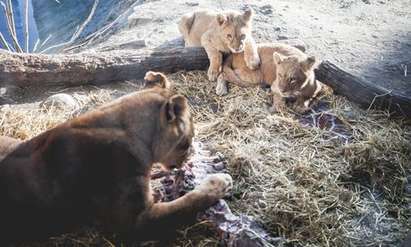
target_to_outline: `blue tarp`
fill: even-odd
[[[25,44],[26,44],[24,32],[25,26],[24,28],[24,23],[25,13],[24,8],[25,0],[12,0],[14,19],[15,20],[16,32],[19,43],[23,50],[26,51]],[[38,39],[38,32],[36,23],[34,18],[33,11],[32,0],[28,0],[29,6],[28,24],[29,30],[29,51],[32,51]],[[5,15],[4,8],[0,6],[0,31],[3,35],[11,48],[13,48],[12,41],[9,31],[7,27],[7,21]],[[4,48],[1,43],[0,44],[0,48]]]

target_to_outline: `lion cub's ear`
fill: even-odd
[[[162,88],[169,89],[171,88],[171,83],[165,75],[159,72],[149,71],[145,74],[144,80],[145,80],[146,87],[152,87],[157,86]]]
[[[286,57],[276,52],[274,52],[273,55],[273,59],[276,64],[281,64],[286,58]]]
[[[243,16],[243,20],[246,22],[248,22],[252,19],[253,15],[254,14],[252,9],[249,6],[244,12]]]
[[[301,62],[301,65],[304,71],[308,71],[312,69],[313,69],[313,68],[316,63],[316,58],[313,56],[311,56],[309,57],[305,60]]]
[[[224,24],[226,22],[227,22],[228,19],[226,15],[222,14],[218,14],[216,18],[217,18],[217,21],[220,26]]]
[[[187,100],[184,96],[180,95],[173,95],[168,101],[165,106],[165,115],[168,123],[173,122],[177,119],[181,118],[186,112],[187,111],[189,106],[188,105]]]

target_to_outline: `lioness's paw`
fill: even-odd
[[[233,185],[232,178],[229,174],[225,174],[221,173],[219,174],[213,174],[208,176],[196,189],[197,190],[217,200],[222,198],[228,194],[231,190]]]
[[[218,70],[214,70],[210,68],[209,69],[207,75],[208,75],[208,79],[213,82],[216,81],[219,73]]]
[[[222,73],[217,79],[216,94],[220,96],[224,96],[224,95],[228,94],[228,90],[227,83],[223,78]]]

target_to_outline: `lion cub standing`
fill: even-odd
[[[294,107],[296,111],[301,113],[307,111],[311,102],[318,94],[321,90],[322,86],[320,82],[315,79],[314,69],[316,61],[315,57],[308,56],[300,50],[294,47],[283,44],[257,44],[258,53],[261,60],[261,64],[258,70],[251,70],[244,64],[243,53],[231,54],[224,63],[223,71],[219,76],[217,86],[217,91],[219,95],[223,95],[227,93],[227,82],[231,82],[244,87],[251,86],[255,86],[261,84],[270,85],[273,99],[273,111],[278,111],[285,107],[286,100],[295,101]]]
[[[205,48],[210,62],[210,66],[208,72],[208,78],[212,81],[216,80],[221,68],[223,59],[223,53],[237,53],[244,52],[245,63],[250,70],[258,68],[260,61],[256,50],[256,46],[251,34],[251,25],[253,13],[251,9],[247,9],[243,14],[236,11],[230,11],[219,13],[208,10],[197,11],[183,16],[179,22],[178,27],[185,41],[185,45],[191,47],[201,46]]]

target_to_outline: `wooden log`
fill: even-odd
[[[142,79],[148,70],[153,70],[171,73],[183,70],[205,70],[208,66],[207,56],[203,48],[183,48],[181,39],[174,39],[152,50],[147,49],[93,53],[47,55],[29,54],[18,54],[0,50],[0,85],[11,85],[21,87],[33,86],[37,87],[58,86],[74,86],[86,84],[92,84],[99,85],[113,82],[137,79]],[[394,113],[411,117],[411,95],[407,95],[401,92],[390,91],[373,83],[361,79],[345,71],[328,61],[323,61],[316,72],[317,78],[324,83],[332,87],[337,94],[344,95],[350,100],[365,108],[374,107],[381,109],[387,109]],[[304,44],[291,44],[297,47],[305,48]]]
[[[129,80],[134,79],[142,79],[147,71],[151,70],[160,71],[167,73],[171,73],[183,70],[204,70],[208,65],[208,58],[203,48],[189,48],[178,47],[174,48],[147,50],[145,49],[133,51],[118,51],[98,53],[64,54],[53,55],[23,54],[11,53],[0,49],[0,85],[11,85],[21,87],[33,86],[37,87],[58,86],[74,86],[86,84],[93,84],[98,85],[112,82]]]
[[[411,117],[411,96],[398,91],[392,91],[378,85],[362,79],[349,73],[338,67],[329,61],[323,61],[319,66],[316,72],[317,79],[331,87],[335,93],[345,96],[351,101],[356,103],[366,109],[373,108],[387,110],[396,115],[401,115],[407,117]]]
[[[183,70],[205,70],[208,66],[209,62],[204,48],[184,48],[184,42],[182,38],[172,39],[153,49],[123,50],[94,53],[66,54],[47,55],[31,54],[20,54],[8,52],[0,49],[0,85],[11,85],[19,87],[35,86],[36,87],[59,86],[74,86],[86,84],[92,84],[99,85],[112,82],[129,80],[134,79],[142,79],[148,70],[160,71],[167,73],[171,73]],[[305,46],[300,42],[294,40],[290,40],[291,44],[301,49],[305,50]]]

